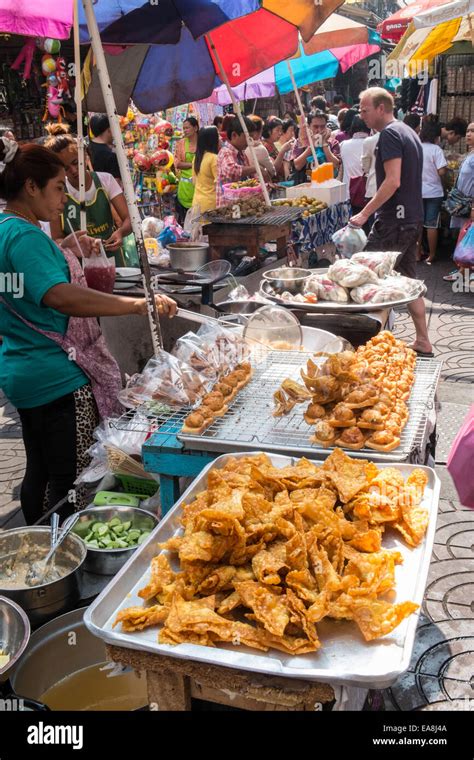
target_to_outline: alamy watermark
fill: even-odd
[[[15,272],[2,272],[0,275],[0,294],[8,293],[13,295],[14,298],[23,298],[24,292],[24,274]]]

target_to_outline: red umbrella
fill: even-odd
[[[377,26],[377,32],[385,39],[397,42],[401,39],[412,19],[421,12],[446,4],[450,0],[416,0],[416,1],[398,11],[386,19]]]

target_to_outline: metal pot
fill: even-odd
[[[35,631],[31,636],[30,641],[21,659],[10,676],[11,687],[17,699],[24,699],[25,705],[33,709],[45,709],[41,698],[51,688],[73,674],[95,665],[105,663],[107,659],[104,642],[89,632],[82,619],[86,608],[79,608],[56,618]],[[66,694],[69,703],[73,700],[77,704],[68,704],[68,709],[84,709],[84,705],[77,702],[85,697],[100,699],[99,694],[84,694],[87,687],[83,686],[83,694],[78,694],[71,688]],[[113,691],[120,689],[116,678],[107,679],[109,695],[113,697]],[[147,703],[145,682],[142,678],[135,686],[144,693],[142,707]],[[108,705],[102,705],[103,710]],[[109,705],[108,709],[114,708]]]
[[[167,245],[170,257],[170,265],[172,269],[178,270],[182,270],[186,272],[194,272],[202,266],[207,263],[208,259],[209,248],[208,244],[187,242],[177,242],[172,244]]]
[[[80,516],[72,532],[78,532],[80,536],[85,536],[89,531],[89,526],[98,521],[105,522],[117,517],[123,521],[132,521],[132,528],[143,530],[153,530],[159,522],[157,517],[152,513],[137,507],[123,506],[103,506],[97,507],[93,506],[82,511]],[[125,549],[96,549],[87,547],[87,555],[84,565],[84,570],[100,575],[115,575],[120,568],[127,562],[138,547],[136,546]]]
[[[65,564],[69,570],[59,579],[32,587],[8,588],[2,585],[2,580],[0,576],[0,594],[11,599],[21,606],[28,616],[33,627],[71,607],[79,598],[78,572],[85,560],[87,551],[84,543],[78,536],[70,534],[57,551],[57,558],[55,562]],[[50,546],[50,529],[46,527],[35,526],[11,529],[0,533],[0,557],[17,552],[24,541],[28,541],[34,555],[33,559],[39,559],[46,556]]]
[[[27,616],[21,607],[8,598],[0,596],[0,650],[11,657],[8,662],[3,668],[0,668],[0,676],[4,676],[15,664],[28,644],[31,630],[29,621]]]
[[[299,294],[303,292],[304,285],[312,273],[311,270],[293,267],[283,267],[271,270],[264,272],[262,276],[264,280],[268,282],[276,293],[280,294],[286,291],[292,294]]]

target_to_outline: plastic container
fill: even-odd
[[[126,493],[137,494],[142,494],[148,496],[152,496],[159,490],[159,484],[154,480],[144,479],[133,476],[114,473],[116,478],[119,480]]]
[[[347,193],[346,184],[334,179],[321,183],[311,184],[309,183],[301,184],[291,188],[287,188],[286,195],[287,198],[297,198],[304,195],[318,199],[330,205],[342,202],[347,199]]]

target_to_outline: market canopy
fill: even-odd
[[[35,37],[48,37],[58,39],[69,39],[73,22],[73,0],[31,0],[27,2],[23,0],[0,0],[0,32]]]
[[[402,38],[413,18],[422,12],[430,10],[446,4],[446,0],[418,0],[406,6],[387,18],[377,26],[377,32],[385,39],[397,42]]]
[[[139,41],[148,43],[153,34],[148,30],[153,27],[150,21],[141,34],[136,29],[133,35],[134,46],[105,46],[106,58],[118,113],[125,114],[131,98],[142,113],[150,113],[208,97],[222,82],[218,57],[231,86],[236,86],[278,62],[297,54],[300,39],[309,40],[328,16],[341,4],[341,0],[325,0],[316,4],[311,0],[298,0],[289,4],[286,0],[264,0],[262,4],[253,0],[243,4],[223,0],[219,3],[212,3],[207,0],[160,0],[159,6],[149,6],[156,13],[164,13],[169,8],[193,6],[200,2],[206,7],[217,5],[222,8],[237,5],[248,8],[253,4],[257,10],[223,24],[199,37],[194,36],[197,31],[201,32],[205,24],[191,30],[183,21],[178,40],[174,43],[138,44]],[[96,69],[92,69],[90,87],[87,92],[87,104],[90,110],[101,111],[104,107]],[[124,40],[117,34],[118,22],[125,31],[125,18],[114,23],[113,41],[109,33],[111,27],[104,27],[101,40],[118,42]],[[97,16],[101,17],[100,5],[109,5],[113,0],[99,0],[98,7],[94,6]]]

